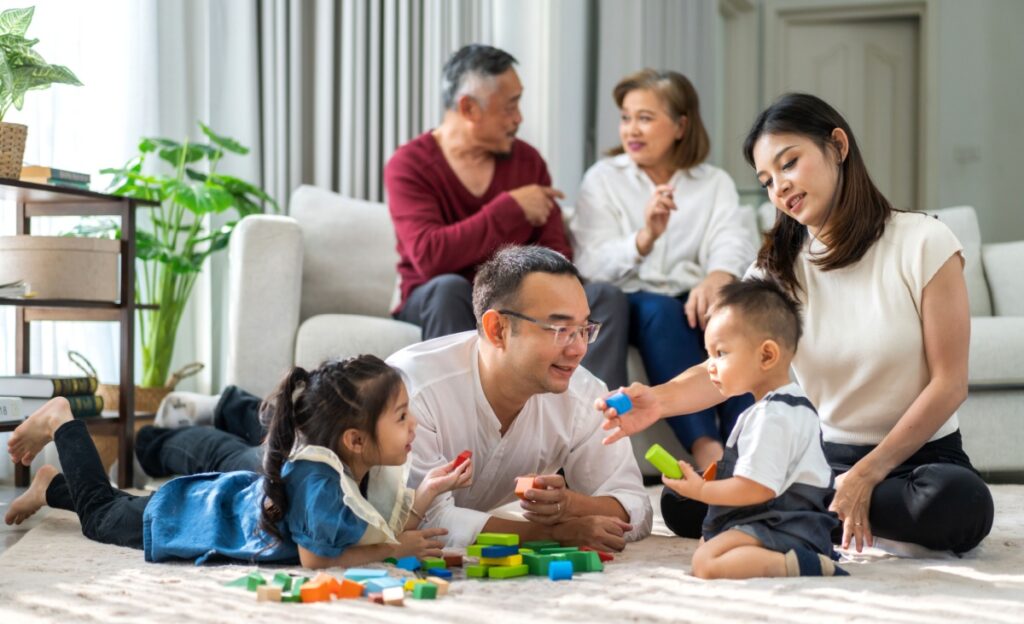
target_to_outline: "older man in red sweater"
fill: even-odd
[[[444,66],[443,97],[446,110],[442,124],[400,147],[386,165],[384,179],[397,239],[402,299],[394,317],[421,326],[424,340],[476,328],[471,300],[472,282],[476,270],[502,246],[510,244],[536,244],[556,250],[571,259],[572,251],[565,234],[560,210],[555,200],[564,195],[552,187],[545,161],[535,149],[515,136],[522,119],[519,104],[523,88],[513,65],[517,61],[505,51],[476,43],[459,49]],[[612,388],[626,384],[625,355],[627,346],[628,304],[624,294],[611,284],[590,283],[585,288],[593,319],[603,322],[603,329],[582,364]]]

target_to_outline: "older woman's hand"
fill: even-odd
[[[651,251],[655,242],[666,231],[671,212],[677,209],[673,197],[674,187],[668,183],[657,186],[645,209],[644,217],[645,221],[644,227],[638,233],[636,239],[637,252],[646,257]]]
[[[724,271],[711,271],[703,281],[691,290],[684,308],[688,323],[692,329],[699,325],[702,330],[705,328],[708,311],[718,299],[720,289],[736,279],[733,275]]]
[[[836,492],[829,510],[836,512],[843,526],[842,548],[849,548],[852,537],[856,542],[856,549],[860,553],[865,545],[870,546],[874,544],[869,519],[871,496],[878,481],[866,475],[855,468],[837,477],[835,483]]]

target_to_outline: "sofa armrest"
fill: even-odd
[[[997,243],[984,245],[982,251],[983,264],[989,287],[993,306],[993,314],[997,316],[1013,316],[1024,317],[1024,274],[1020,269],[1024,264],[1024,241]]]
[[[971,322],[971,340],[969,354],[969,384],[972,390],[984,388],[1011,388],[1024,389],[1024,316],[1016,317],[972,317]]]
[[[259,396],[265,396],[271,392],[283,374],[293,365],[295,337],[298,329],[303,267],[303,237],[298,223],[288,216],[253,215],[242,219],[233,233],[229,249],[229,309],[227,383],[237,385]]]

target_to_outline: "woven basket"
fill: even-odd
[[[22,167],[27,135],[27,126],[19,124],[0,122],[0,178],[19,179]]]
[[[172,373],[165,385],[161,387],[134,387],[135,413],[155,413],[163,399],[173,390],[180,381],[196,374],[204,368],[203,363],[193,362]],[[120,398],[120,386],[116,384],[99,383],[97,393],[103,400],[105,410],[118,411]],[[95,369],[87,359],[79,353],[74,351],[69,351],[68,357],[90,377],[97,377]]]

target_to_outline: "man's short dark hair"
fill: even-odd
[[[730,308],[738,312],[747,325],[795,353],[802,333],[802,326],[799,304],[784,292],[775,282],[764,279],[748,279],[734,282],[723,287],[720,292],[720,297],[715,306],[716,310]]]
[[[489,260],[482,265],[477,272],[473,284],[473,307],[478,326],[484,313],[490,309],[515,308],[522,282],[530,274],[540,272],[558,275],[572,275],[582,284],[582,279],[576,267],[562,254],[549,248],[534,245],[530,246],[507,246],[502,248]]]
[[[457,103],[457,99],[467,79],[474,76],[489,78],[502,74],[518,62],[513,56],[502,50],[491,46],[480,44],[469,44],[456,51],[446,63],[443,69],[443,80],[442,91],[443,103],[446,110],[453,110]]]

